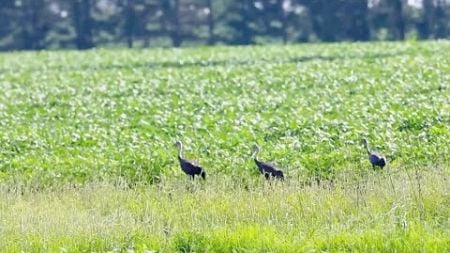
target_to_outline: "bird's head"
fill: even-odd
[[[252,158],[254,156],[260,151],[260,147],[256,144],[254,145],[253,146],[251,152],[251,153]]]
[[[362,138],[360,142],[360,144],[364,146],[365,147],[369,146],[368,145],[368,142],[366,138]]]
[[[182,142],[178,140],[175,142],[175,147],[177,147],[179,149],[183,148],[182,147]]]

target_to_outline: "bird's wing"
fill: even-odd
[[[380,159],[384,158],[385,160],[385,157],[380,153],[376,151],[372,151],[371,154],[372,155],[378,157]]]
[[[385,158],[384,157],[381,153],[376,150],[372,150],[371,152],[370,150],[370,155],[374,155],[381,158]]]
[[[384,160],[385,162],[385,158],[381,155],[377,153],[371,153],[369,157],[369,159],[372,163],[376,164],[380,163],[381,160]]]
[[[180,160],[181,166],[184,171],[189,174],[199,174],[202,170],[202,168],[196,164],[196,163],[189,160],[181,159]]]
[[[276,167],[275,165],[269,163],[263,162],[258,161],[260,167],[264,172],[268,173],[272,173],[276,171],[279,171]]]
[[[188,160],[188,162],[194,166],[197,166],[198,168],[199,164],[197,161],[192,160]]]

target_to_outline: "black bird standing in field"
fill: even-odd
[[[376,169],[377,166],[381,168],[382,170],[386,163],[386,158],[382,155],[376,152],[370,150],[368,146],[368,142],[364,137],[361,141],[361,144],[364,145],[365,148],[368,154],[369,160],[373,167],[373,169]]]
[[[206,177],[206,174],[204,170],[194,162],[184,159],[183,159],[182,155],[182,151],[183,147],[181,141],[176,141],[176,145],[178,149],[178,159],[180,163],[180,166],[183,171],[184,172],[191,177],[192,180],[194,180],[196,175],[202,177],[205,181]]]
[[[382,170],[386,164],[386,158],[382,155],[376,152],[370,150],[368,146],[368,142],[364,137],[361,141],[361,142],[364,146],[367,152],[369,157],[369,161],[370,161],[372,165],[374,170],[375,170],[377,166],[381,168]],[[394,183],[392,179],[391,175],[388,171],[388,174],[391,186],[394,193],[395,193],[395,188]]]
[[[257,154],[259,153],[260,149],[258,145],[254,145],[252,151],[252,158],[254,155],[254,160],[259,170],[265,177],[268,181],[271,177],[273,178],[277,178],[283,180],[284,180],[284,175],[282,171],[278,169],[274,166],[270,164],[262,162],[257,159]]]

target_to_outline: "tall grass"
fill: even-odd
[[[362,171],[359,175],[349,171],[339,173],[333,182],[323,181],[318,184],[307,179],[289,179],[284,182],[267,183],[262,177],[244,180],[223,175],[212,176],[205,182],[191,182],[186,177],[163,178],[159,184],[141,185],[131,189],[119,182],[106,183],[95,182],[76,188],[72,186],[38,192],[13,192],[8,188],[1,189],[0,249],[5,252],[18,252],[65,251],[69,252],[106,251],[120,252],[124,251],[201,252],[379,252],[446,252],[450,250],[450,196],[449,171],[443,168],[430,168],[421,170],[420,191],[417,180],[400,167],[391,173],[396,192],[393,191],[386,172]]]

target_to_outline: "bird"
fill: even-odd
[[[181,141],[177,140],[175,144],[177,146],[178,150],[178,158],[180,165],[181,168],[185,174],[189,175],[192,180],[194,180],[196,175],[197,176],[201,176],[203,180],[206,180],[206,173],[203,168],[198,165],[194,162],[184,159],[182,155],[183,145]]]
[[[271,178],[275,178],[279,179],[284,180],[284,175],[282,171],[278,169],[274,166],[268,163],[262,162],[257,159],[257,154],[259,153],[260,149],[259,145],[254,145],[252,149],[252,155],[250,156],[254,157],[255,164],[256,164],[259,170],[265,177],[268,181]]]
[[[372,165],[373,169],[376,169],[377,166],[381,168],[382,170],[386,163],[386,158],[382,155],[376,152],[370,150],[368,146],[368,142],[364,137],[361,141],[361,143],[365,148],[367,152],[369,160]]]

